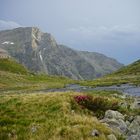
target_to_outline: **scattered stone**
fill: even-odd
[[[134,120],[134,116],[130,116],[128,119],[128,120],[130,123]]]
[[[130,122],[128,121],[125,122],[127,126],[128,128],[130,126]]]
[[[73,110],[71,110],[71,114],[74,115],[75,111]]]
[[[94,129],[91,134],[91,135],[95,137],[96,136],[97,138],[100,134],[100,132],[98,130]]]
[[[133,136],[129,136],[126,140],[140,140],[140,135],[131,135]]]
[[[122,107],[122,108],[126,108],[126,110],[129,106],[127,102],[122,102],[118,105]]]
[[[129,107],[132,109],[140,109],[140,97],[138,98],[139,97],[135,98],[134,103]]]
[[[140,140],[140,116],[136,116],[128,128],[128,132],[127,135],[129,136],[136,135],[134,136],[139,136],[139,140]]]
[[[140,116],[135,116],[137,117],[130,116],[126,122],[124,120],[125,116],[124,116],[120,113],[117,111],[116,111],[109,110],[105,112],[105,116],[103,120],[100,121],[100,122],[108,124],[110,128],[111,128],[113,132],[118,134],[121,135],[126,136],[126,140],[140,140]],[[111,140],[115,140],[112,135],[110,136],[109,134],[108,139]]]
[[[124,120],[124,116],[119,112],[117,111],[109,110],[105,112],[105,117],[103,118],[114,119],[118,119],[116,120],[120,119]]]
[[[107,123],[112,130],[114,132],[120,135],[121,135],[127,132],[127,126],[124,120],[124,116],[119,112],[117,111],[109,110],[105,112],[105,116],[103,120],[102,120],[99,122],[106,123]]]
[[[31,132],[34,133],[37,131],[36,125],[35,127],[34,125],[31,129]]]
[[[108,140],[117,140],[116,136],[113,134],[111,134],[107,136]]]

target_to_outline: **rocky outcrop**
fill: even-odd
[[[123,136],[126,140],[140,140],[140,116],[131,117],[130,116],[128,120],[125,119],[124,115],[123,115],[119,112],[117,111],[109,110],[105,112],[104,120],[103,118],[101,121],[101,122],[107,125],[111,128],[113,133],[117,135]],[[113,136],[108,136],[108,139],[111,139],[111,137],[115,140],[115,136],[114,139]],[[111,135],[113,135],[112,133]]]
[[[76,51],[67,47],[66,46],[57,44],[57,43],[52,35],[48,33],[44,33],[39,30],[38,28],[34,27],[24,27],[26,28],[21,27],[16,29],[3,31],[0,32],[0,48],[2,48],[8,52],[12,57],[16,58],[19,62],[23,64],[30,70],[34,72],[40,73],[41,72],[52,75],[60,75],[69,77],[75,79],[92,79],[106,74],[116,70],[120,68],[122,65],[115,60],[98,53],[93,53]]]
[[[108,140],[117,140],[116,136],[113,134],[111,134],[107,136]]]
[[[122,114],[117,111],[116,111],[109,110],[105,112],[105,116],[103,120],[101,120],[101,122],[106,123],[108,124],[110,128],[114,131],[115,134],[116,132],[120,135],[126,132],[127,130],[127,126],[124,120],[124,116]]]
[[[140,116],[136,116],[132,122],[130,124],[128,128],[127,139],[128,140],[140,140]]]

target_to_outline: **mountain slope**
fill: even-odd
[[[121,75],[119,76],[124,75],[140,75],[140,60],[137,60],[137,61],[129,65],[124,67],[117,71],[112,74],[113,75]]]
[[[17,63],[16,61],[8,59],[0,59],[0,71],[5,71],[13,73],[22,74],[27,74],[28,73],[27,69],[23,66]]]
[[[101,78],[97,79],[93,81],[91,81],[81,82],[82,85],[91,86],[104,86],[117,85],[129,83],[130,84],[140,85],[140,60],[137,61],[127,66],[123,67],[117,71],[111,74],[105,76]]]
[[[11,30],[1,31],[0,34],[0,48],[1,48],[7,51],[12,57],[16,58],[19,62],[25,66],[31,71],[39,73],[41,72],[51,75],[60,75],[69,77],[75,79],[94,79],[94,78],[102,76],[118,69],[123,66],[115,60],[111,58],[109,58],[101,54],[95,53],[84,52],[76,51],[67,47],[63,45],[59,45],[52,36],[51,34],[41,32],[38,28],[32,27],[27,27],[25,28],[19,28]]]
[[[116,68],[120,68],[120,63],[119,63],[114,59],[107,57],[105,55],[95,52],[97,53],[93,52],[86,52],[83,51],[79,52],[81,56],[83,57],[94,67],[97,74],[95,75],[98,77],[103,76],[99,74],[105,73],[104,74],[112,73],[110,72],[115,71],[116,71]]]

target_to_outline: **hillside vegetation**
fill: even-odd
[[[127,66],[122,68],[116,72],[111,75],[140,75],[140,60],[137,61]]]
[[[25,90],[25,91],[30,90],[28,91],[37,90],[45,89],[56,88],[61,88],[65,86],[67,84],[73,82],[73,80],[68,79],[68,78],[56,76],[50,76],[42,74],[35,74],[31,73],[23,66],[17,62],[13,60],[7,59],[0,59],[0,91],[12,91]]]
[[[26,68],[20,64],[15,61],[16,60],[10,59],[0,59],[0,71],[4,71],[13,73],[22,74],[27,74],[28,72]]]
[[[94,86],[104,86],[117,85],[129,83],[130,84],[140,85],[140,60],[137,61],[129,65],[124,67],[117,71],[109,75],[103,76],[105,77],[100,78],[90,81],[85,81],[79,82],[83,85],[96,87]]]
[[[19,94],[5,95],[1,95],[0,102],[1,106],[0,107],[0,138],[4,140],[10,139],[27,140],[65,140],[75,140],[79,139],[92,140],[107,140],[107,135],[112,133],[109,127],[99,122],[99,121],[95,116],[94,112],[83,108],[75,102],[74,97],[80,93],[68,92],[64,93],[60,93],[56,92],[57,93],[37,94]],[[93,137],[91,134],[93,129],[97,129],[101,134],[97,137]],[[109,100],[113,103],[113,99],[114,100],[118,101],[111,96]],[[94,105],[97,105],[96,101]],[[104,105],[104,109],[105,107],[108,105]],[[102,107],[101,110],[102,112]]]

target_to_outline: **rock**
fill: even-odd
[[[111,134],[107,136],[108,140],[117,140],[117,139],[114,134]]]
[[[128,121],[125,122],[127,126],[128,128],[130,126],[130,122]]]
[[[117,111],[109,110],[105,112],[105,117],[103,118],[114,119],[118,119],[116,120],[120,119],[124,120],[124,116],[119,112]]]
[[[135,97],[134,103],[129,107],[132,109],[140,109],[140,97],[136,98]]]
[[[105,116],[103,120],[100,121],[103,123],[107,123],[112,130],[114,132],[120,135],[121,135],[127,132],[127,125],[124,120],[124,116],[119,112],[117,111],[109,110],[105,112]]]
[[[130,123],[134,120],[134,116],[130,116],[128,119],[128,120]]]
[[[122,102],[118,105],[121,106],[123,108],[127,109],[129,106],[127,102]]]
[[[126,140],[140,140],[140,135],[131,135],[133,136],[129,136]]]
[[[71,110],[71,114],[74,115],[75,113],[75,111],[73,110]]]
[[[130,136],[134,135],[138,137],[138,135],[140,140],[140,116],[136,116],[128,128],[128,132],[127,135]]]
[[[34,126],[31,128],[31,132],[34,133],[37,131],[37,128],[38,127]]]
[[[127,126],[125,122],[121,119],[116,120],[118,119],[104,119],[101,121],[103,121],[108,124],[111,129],[112,127],[113,132],[114,130],[121,134],[125,133],[127,130]]]
[[[98,130],[94,129],[91,134],[91,135],[95,137],[96,136],[97,138],[100,134],[100,132]]]

